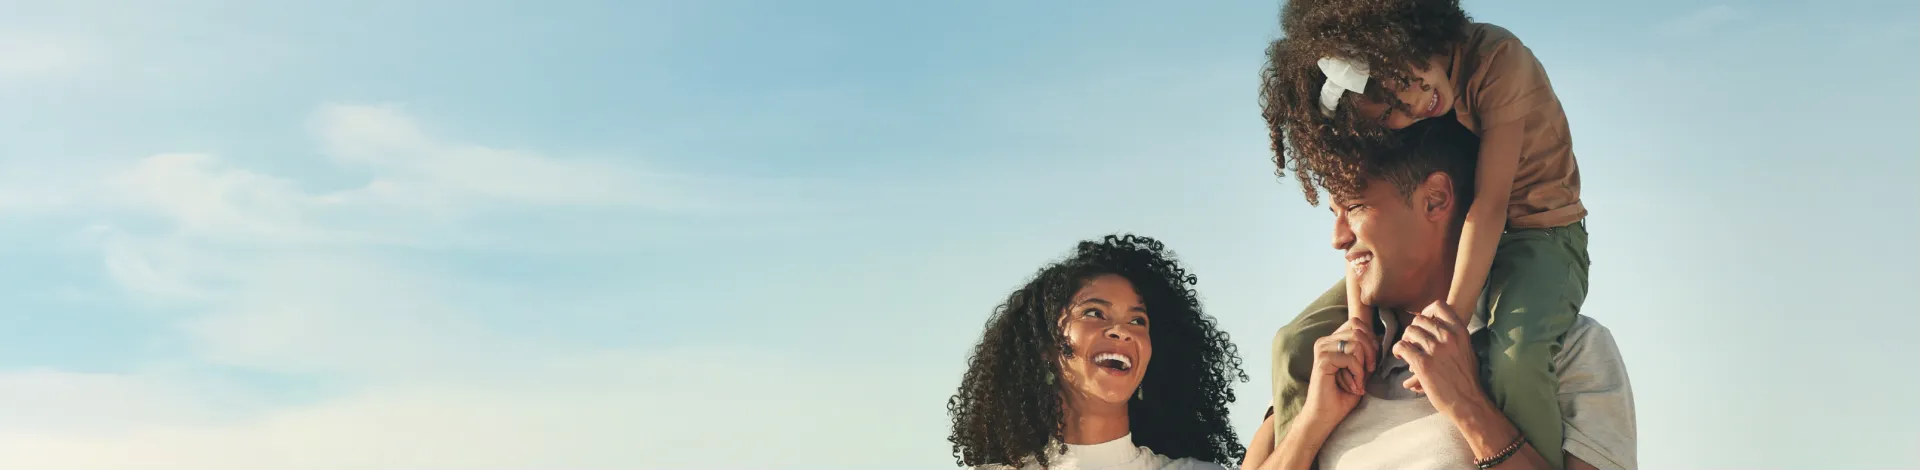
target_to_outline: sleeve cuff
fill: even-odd
[[[1574,456],[1600,469],[1612,469],[1619,470],[1636,468],[1631,463],[1623,465],[1623,460],[1619,460],[1615,457],[1591,445],[1588,437],[1575,429],[1569,428],[1567,432],[1567,436],[1563,446],[1565,452]]]

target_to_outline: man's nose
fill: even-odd
[[[1335,219],[1332,241],[1332,247],[1336,250],[1345,251],[1355,243],[1355,237],[1345,218],[1338,214]]]

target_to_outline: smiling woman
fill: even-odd
[[[1238,460],[1244,452],[1227,422],[1227,405],[1234,400],[1228,378],[1246,379],[1233,346],[1202,309],[1190,286],[1196,282],[1155,239],[1126,235],[1081,242],[1069,259],[1045,267],[995,311],[971,357],[958,392],[947,405],[954,424],[949,439],[960,465],[981,468],[1121,469],[1219,469]]]

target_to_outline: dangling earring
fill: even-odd
[[[1136,398],[1140,400],[1144,400],[1144,387],[1137,387]]]
[[[1053,372],[1048,372],[1045,377],[1045,383],[1049,385],[1053,385],[1055,378]]]

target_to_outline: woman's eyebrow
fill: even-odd
[[[1110,307],[1114,304],[1106,300],[1099,298],[1095,298],[1091,297],[1077,302],[1076,301],[1075,305],[1095,303]]]

